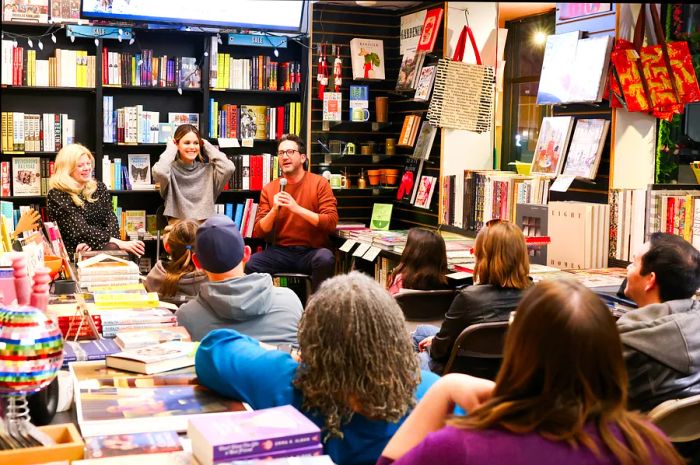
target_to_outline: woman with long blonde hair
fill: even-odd
[[[574,280],[552,280],[540,283],[526,293],[517,309],[505,342],[503,363],[495,383],[463,374],[448,374],[433,385],[384,450],[377,465],[413,465],[432,464],[436,457],[449,465],[494,464],[580,465],[587,464],[616,465],[681,465],[683,461],[665,436],[640,414],[627,410],[628,382],[619,332],[608,308],[593,292]],[[449,417],[455,402],[468,412],[467,417]]]
[[[517,306],[525,289],[530,286],[528,253],[524,235],[518,226],[507,221],[491,220],[477,235],[474,248],[475,261],[474,278],[475,285],[464,288],[458,293],[450,307],[440,328],[425,325],[419,326],[414,334],[414,341],[418,344],[423,368],[428,368],[437,373],[442,373],[445,364],[449,358],[454,344],[461,331],[470,325],[487,322],[507,321],[512,310]]]
[[[207,280],[205,272],[197,269],[193,260],[196,233],[199,223],[193,220],[182,220],[173,224],[165,242],[165,248],[170,257],[168,261],[159,260],[147,276],[145,283],[147,290],[153,292],[158,292],[160,299],[172,302],[177,304],[181,304],[197,295],[201,283]]]
[[[120,239],[118,223],[112,207],[111,197],[105,184],[93,178],[94,157],[87,148],[79,144],[70,144],[63,147],[56,156],[54,173],[49,180],[49,191],[47,195],[47,206],[49,219],[57,223],[67,251],[87,251],[93,249],[117,248],[139,256],[143,255],[145,249],[143,241],[125,241]]]

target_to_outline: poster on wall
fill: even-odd
[[[611,11],[612,3],[557,3],[557,10],[558,20],[568,20],[591,15],[604,12]]]

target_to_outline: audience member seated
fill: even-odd
[[[449,374],[434,384],[385,448],[377,465],[397,465],[432,464],[438,457],[441,463],[453,465],[482,464],[558,465],[597,464],[630,464],[680,465],[682,460],[665,436],[638,413],[626,410],[628,380],[623,359],[620,337],[607,306],[592,292],[574,280],[553,280],[541,283],[527,292],[519,306],[506,338],[503,364],[495,383],[462,374]],[[470,412],[468,416],[456,418],[447,416],[455,403]]]
[[[625,295],[636,302],[640,308],[626,313],[617,322],[624,347],[624,354],[630,382],[630,407],[647,411],[669,399],[689,397],[700,393],[700,303],[692,298],[700,284],[700,252],[679,236],[663,233],[654,233],[635,255],[634,260],[628,267]]]
[[[158,292],[160,299],[180,305],[196,296],[199,291],[200,284],[208,279],[204,271],[197,269],[192,259],[194,253],[195,237],[199,223],[193,220],[181,220],[171,226],[170,232],[164,242],[164,247],[170,258],[166,261],[159,260],[146,277],[145,286],[150,292]]]
[[[402,289],[429,290],[444,289],[448,288],[448,281],[446,276],[448,272],[446,250],[444,241],[440,234],[423,228],[411,228],[408,234],[406,244],[401,256],[400,262],[393,271],[389,280],[388,289],[393,296]]]
[[[225,155],[205,139],[202,139],[197,127],[190,124],[181,124],[176,129],[172,140],[168,140],[166,148],[153,167],[153,177],[159,185],[160,193],[165,202],[163,214],[169,218],[169,223],[180,219],[194,219],[200,222],[215,214],[215,201],[235,171],[235,165]],[[207,162],[202,155],[202,150],[207,158]]]
[[[317,289],[322,281],[334,275],[334,253],[326,247],[329,234],[334,232],[338,221],[337,202],[328,181],[323,177],[305,170],[304,165],[307,159],[303,142],[297,135],[287,134],[280,139],[277,152],[283,177],[274,180],[263,187],[255,220],[254,237],[263,237],[270,243],[266,249],[253,255],[246,266],[246,272],[271,273],[304,273],[310,275],[313,291]],[[287,186],[279,184],[283,179]]]
[[[518,304],[525,288],[530,287],[528,254],[524,236],[518,226],[512,223],[493,219],[478,234],[475,241],[474,255],[476,260],[474,274],[475,285],[461,289],[449,309],[440,328],[424,324],[416,328],[414,339],[420,351],[421,364],[424,369],[430,368],[433,372],[442,373],[445,364],[448,360],[457,337],[468,326],[479,323],[509,320],[510,313]]]
[[[186,327],[193,340],[201,340],[212,330],[220,328],[231,328],[264,342],[273,344],[296,343],[297,328],[303,309],[301,302],[292,290],[273,286],[270,275],[256,273],[245,275],[244,266],[250,255],[250,247],[245,246],[237,226],[228,216],[216,215],[203,223],[196,231],[194,262],[196,266],[205,272],[209,281],[201,283],[198,295],[180,307],[176,313],[179,325]]]
[[[55,162],[55,171],[49,180],[49,190],[47,196],[47,209],[49,219],[58,225],[65,247],[69,253],[110,248],[118,248],[137,256],[143,255],[145,248],[143,241],[126,241],[119,239],[120,235],[117,219],[112,206],[112,198],[104,183],[93,178],[94,158],[90,151],[80,144],[68,144],[58,152]]]
[[[323,430],[325,452],[337,465],[356,464],[373,464],[414,403],[437,378],[433,373],[419,371],[401,310],[391,296],[374,280],[357,272],[328,279],[311,298],[299,325],[299,346],[301,361],[297,362],[290,354],[279,351],[267,351],[253,339],[233,330],[216,330],[203,339],[196,355],[196,371],[200,383],[221,394],[249,403],[254,410],[289,404],[303,412]]]

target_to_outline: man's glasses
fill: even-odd
[[[294,155],[296,153],[300,153],[299,150],[293,149],[288,149],[286,150],[279,150],[277,153],[278,157],[279,155],[280,157],[285,155],[290,156]]]

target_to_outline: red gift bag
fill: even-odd
[[[648,96],[648,91],[644,80],[640,58],[639,51],[644,39],[645,17],[644,8],[642,8],[637,19],[632,42],[624,39],[618,39],[615,44],[611,53],[612,70],[610,82],[611,106],[616,107],[622,106],[618,100],[624,99],[624,107],[631,112],[646,112],[651,110],[651,105]]]

